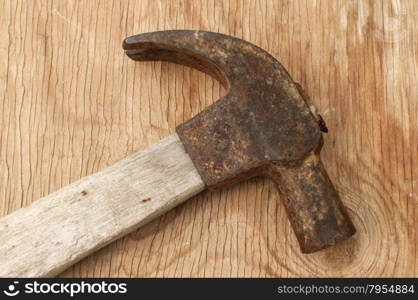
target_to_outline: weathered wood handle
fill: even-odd
[[[49,195],[36,201],[30,205],[0,219],[0,277],[44,277],[56,275],[93,252],[139,227],[203,190],[204,184],[178,138],[177,134],[173,134],[156,144],[124,159],[100,172],[84,178]]]

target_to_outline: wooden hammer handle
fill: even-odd
[[[56,275],[91,253],[139,227],[203,190],[205,186],[189,157],[185,152],[177,134],[173,134],[156,144],[124,159],[100,172],[84,178],[49,195],[36,201],[30,205],[0,219],[0,277],[44,277]]]

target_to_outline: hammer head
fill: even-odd
[[[177,127],[177,132],[187,152],[208,188],[216,188],[243,180],[256,175],[268,175],[275,181],[279,189],[285,197],[285,207],[303,252],[312,252],[333,244],[353,234],[355,230],[334,189],[319,158],[319,153],[323,142],[320,128],[308,105],[299,85],[295,83],[282,65],[268,53],[256,46],[240,39],[216,33],[199,31],[177,30],[147,33],[127,38],[124,42],[124,47],[128,56],[135,60],[165,60],[193,67],[210,74],[221,82],[229,90],[225,96],[190,120]]]

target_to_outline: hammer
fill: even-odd
[[[146,33],[129,37],[123,43],[126,54],[135,61],[168,61],[192,67],[209,74],[219,81],[227,90],[227,95],[175,129],[176,133],[145,149],[136,153],[97,173],[86,177],[0,219],[0,277],[37,277],[54,276],[93,252],[134,230],[207,188],[212,190],[242,181],[254,176],[267,176],[272,179],[282,195],[284,206],[303,253],[312,253],[346,239],[355,233],[355,229],[320,159],[319,154],[323,144],[321,128],[325,130],[324,121],[311,111],[308,97],[278,61],[264,50],[246,41],[219,33],[185,30],[174,30]]]

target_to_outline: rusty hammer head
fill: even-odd
[[[190,120],[177,127],[177,132],[186,150],[207,187],[215,188],[234,183],[258,175],[266,175],[272,178],[283,196],[286,210],[303,252],[308,253],[319,250],[345,239],[354,234],[355,230],[320,160],[319,155],[323,142],[321,130],[307,103],[308,99],[299,85],[294,82],[286,70],[276,59],[260,48],[243,40],[217,33],[185,30],[174,30],[146,33],[130,37],[125,40],[123,46],[130,58],[140,61],[157,60],[169,61],[196,68],[211,75],[220,81],[229,90],[225,96]]]

